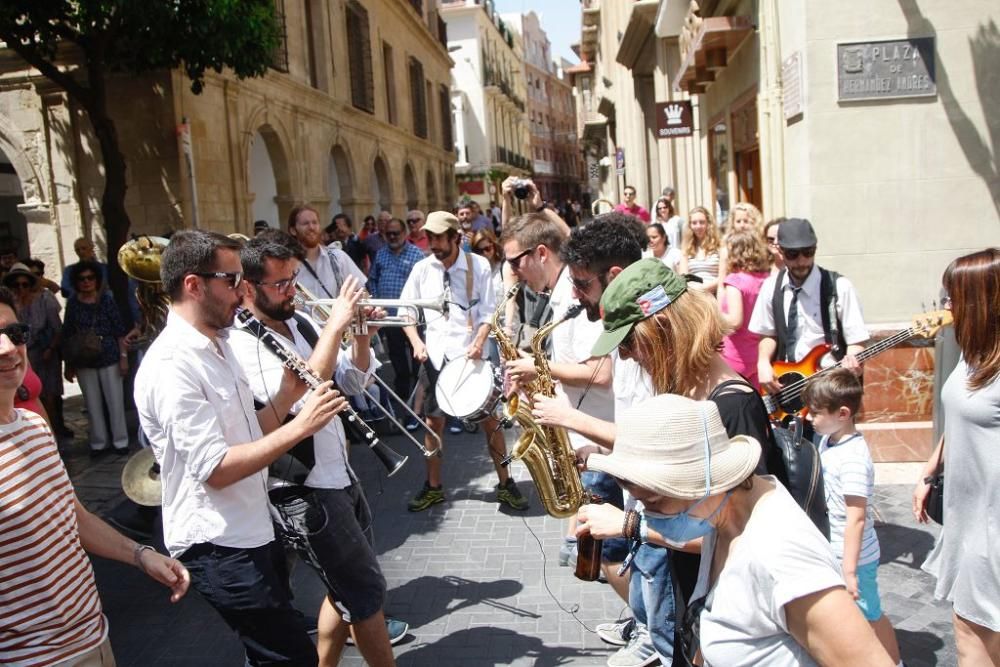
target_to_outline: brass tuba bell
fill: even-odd
[[[131,278],[137,281],[136,295],[143,317],[140,340],[135,343],[138,347],[149,343],[164,328],[169,307],[169,299],[163,290],[160,275],[161,256],[170,241],[161,237],[151,236],[140,236],[125,243],[120,249],[118,255],[118,262],[123,271]]]

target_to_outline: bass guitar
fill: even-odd
[[[805,411],[801,395],[809,378],[840,366],[842,362],[838,361],[824,366],[824,358],[832,348],[828,345],[823,344],[813,348],[800,362],[775,362],[772,366],[776,380],[783,386],[777,394],[762,394],[766,409],[774,421],[783,421]],[[952,323],[951,311],[946,310],[926,312],[913,318],[910,327],[876,343],[856,355],[857,360],[862,363],[903,342],[918,336],[928,338],[934,336],[939,329]]]

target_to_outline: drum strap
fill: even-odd
[[[467,298],[467,302],[470,306],[466,312],[467,318],[467,328],[470,333],[473,331],[473,317],[472,310],[474,281],[473,270],[473,262],[471,253],[464,253],[466,258],[467,270],[466,280]]]

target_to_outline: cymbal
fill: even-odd
[[[122,471],[122,488],[127,497],[141,506],[153,507],[162,505],[162,496],[159,466],[156,462],[151,448],[144,448],[129,458]]]

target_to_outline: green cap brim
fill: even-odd
[[[636,323],[631,323],[611,331],[605,331],[599,336],[592,349],[591,354],[595,357],[605,356],[615,350],[627,336]]]

